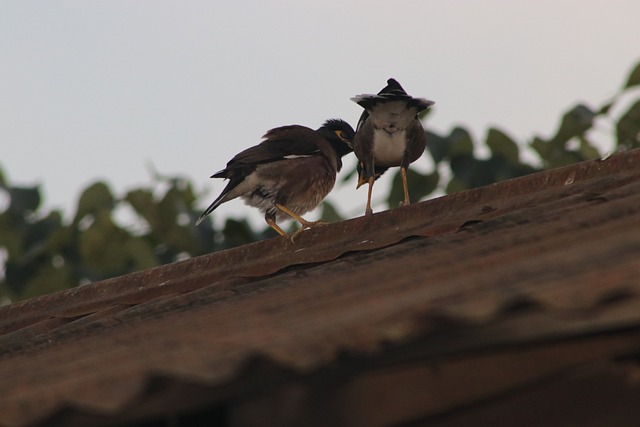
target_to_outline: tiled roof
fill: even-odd
[[[317,381],[318,375],[351,382],[331,399],[342,399],[337,425],[385,425],[430,418],[434,426],[457,407],[466,407],[570,369],[635,357],[640,348],[640,151],[634,151],[520,178],[322,227],[306,231],[293,243],[283,238],[275,238],[7,306],[0,308],[0,426],[55,425],[119,425],[210,405],[227,405],[248,395],[267,395],[289,381]],[[380,414],[362,402],[388,402],[378,394],[404,380],[418,382],[432,397],[405,396]],[[407,376],[388,369],[403,365]],[[428,369],[415,363],[429,361]],[[490,373],[492,382],[481,380]]]

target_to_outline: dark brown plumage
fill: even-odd
[[[372,189],[375,181],[381,175],[390,167],[400,166],[403,181],[404,197],[403,205],[410,204],[406,175],[409,165],[418,159],[425,150],[426,142],[424,130],[417,116],[418,113],[430,107],[435,102],[420,98],[414,98],[408,95],[397,81],[393,79],[388,79],[386,87],[376,95],[366,94],[356,96],[351,99],[365,109],[360,118],[353,144],[354,151],[359,160],[358,167],[358,188],[365,183],[369,184],[367,203],[365,215],[372,215],[371,202]]]
[[[281,235],[287,235],[275,222],[284,217],[290,217],[299,222],[302,226],[299,232],[316,224],[305,220],[300,216],[318,206],[334,186],[337,172],[342,168],[341,157],[352,151],[351,143],[354,136],[354,130],[349,124],[341,120],[327,120],[317,131],[297,124],[270,129],[264,136],[265,141],[241,152],[228,162],[226,168],[214,174],[211,178],[222,178],[230,180],[221,193],[197,220],[196,226],[222,203],[240,197],[249,205],[257,208],[264,213],[266,223]]]

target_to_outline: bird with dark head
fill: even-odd
[[[352,151],[352,143],[355,131],[347,122],[335,118],[326,121],[319,129],[315,130],[299,125],[291,125],[271,129],[263,137],[265,141],[241,152],[228,162],[225,168],[210,177],[229,179],[228,183],[222,192],[201,215],[196,222],[196,225],[223,203],[239,197],[248,205],[258,208],[265,216],[266,223],[281,235],[286,236],[285,232],[275,222],[288,216],[301,223],[301,228],[291,236],[292,242],[301,230],[320,224],[320,221],[311,222],[300,217],[319,205],[332,189],[342,165],[342,157]]]
[[[388,79],[386,87],[376,95],[370,94],[355,95],[351,100],[359,104],[364,110],[359,120],[353,144],[354,151],[358,159],[358,188],[367,182],[369,186],[365,215],[372,215],[371,202],[372,190],[375,180],[383,174],[390,167],[400,166],[404,192],[404,201],[401,205],[410,205],[407,181],[407,170],[410,164],[417,160],[425,150],[426,144],[425,132],[418,118],[418,113],[429,108],[435,102],[421,98],[415,98],[408,95],[397,81],[393,79]]]

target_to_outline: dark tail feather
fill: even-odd
[[[404,97],[404,96],[408,97],[406,92],[398,82],[395,79],[391,78],[387,80],[387,86],[380,91],[377,95],[388,96],[397,96]]]
[[[210,178],[222,178],[226,179],[230,178],[230,172],[231,172],[228,167],[217,172],[210,176]]]
[[[219,197],[210,204],[207,208],[199,217],[196,221],[195,225],[197,226],[204,221],[205,218],[210,214],[222,203],[222,199],[223,197],[226,193],[223,192]]]
[[[210,214],[221,204],[229,200],[224,197],[237,186],[243,180],[241,179],[231,178],[227,185],[221,193],[207,208],[200,216],[196,221],[195,225],[197,226]],[[229,174],[227,169],[223,170],[218,172],[211,177],[222,178],[229,179]]]

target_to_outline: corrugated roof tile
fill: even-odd
[[[345,353],[365,358],[420,339],[433,344],[419,350],[436,358],[468,349],[575,336],[640,325],[640,262],[640,150],[496,184],[304,232],[293,245],[288,239],[276,238],[30,300],[0,309],[0,396],[0,425],[20,426],[49,421],[55,414],[113,416],[159,410],[160,393],[149,393],[149,384],[159,379],[182,390],[186,386],[216,388],[215,400],[225,398],[225,390],[252,361],[261,359],[302,375],[337,363]],[[629,349],[630,342],[620,339],[620,349]]]

